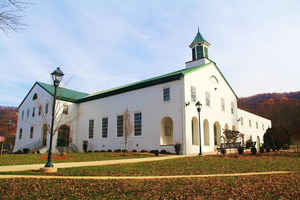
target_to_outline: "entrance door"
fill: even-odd
[[[58,131],[57,144],[58,147],[68,147],[69,145],[69,140],[70,130],[69,126],[65,125],[62,125],[59,129]]]

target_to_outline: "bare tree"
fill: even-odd
[[[129,150],[127,149],[128,139],[128,138],[132,132],[133,130],[133,126],[131,120],[130,114],[128,110],[128,108],[127,108],[124,113],[124,138],[125,150]]]
[[[22,23],[23,14],[26,8],[27,8],[29,4],[30,3],[22,0],[0,0],[0,30],[4,32],[11,31],[16,31],[25,26],[26,25]]]

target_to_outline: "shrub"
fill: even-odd
[[[254,155],[256,155],[257,151],[258,150],[254,147],[251,148],[251,153]]]
[[[21,150],[19,150],[14,153],[16,154],[22,154],[24,152]]]
[[[121,152],[121,149],[117,149],[115,150],[113,151],[115,152]]]
[[[91,153],[92,151],[93,150],[89,150],[88,153]]]
[[[30,149],[26,148],[24,148],[23,151],[24,154],[26,154],[30,153]]]
[[[99,152],[105,152],[107,151],[103,149]]]
[[[123,149],[122,152],[128,152],[128,150],[127,149]]]
[[[240,146],[238,148],[238,152],[240,155],[244,153],[244,148]]]
[[[110,149],[108,149],[107,152],[112,152],[112,150]]]
[[[264,153],[264,148],[262,147],[260,147],[259,151],[261,152],[259,153]]]
[[[226,149],[224,148],[223,147],[220,151],[222,155],[225,155],[226,153]]]
[[[135,149],[133,149],[132,152],[137,152],[137,150]]]
[[[143,149],[141,151],[142,153],[149,152],[147,150]]]
[[[151,150],[150,153],[152,153],[156,155],[157,157],[159,155],[159,151],[157,150]]]
[[[169,154],[169,152],[164,149],[163,148],[160,152],[160,154]]]
[[[174,147],[175,149],[176,155],[179,155],[180,154],[181,144],[180,143],[176,143]]]

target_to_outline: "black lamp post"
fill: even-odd
[[[55,70],[55,71],[51,73],[52,81],[53,79],[54,91],[53,101],[52,110],[52,118],[51,122],[50,137],[50,141],[48,153],[48,161],[45,166],[46,168],[53,167],[55,166],[52,163],[52,146],[53,134],[53,130],[55,114],[56,95],[57,88],[59,85],[64,75],[62,71],[61,71],[59,67]]]
[[[197,109],[198,113],[199,127],[199,143],[200,141],[199,146],[199,156],[203,155],[202,154],[201,141],[201,125],[200,114],[202,106],[203,105],[199,102],[201,101],[197,101],[195,105]]]

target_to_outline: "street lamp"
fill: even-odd
[[[203,105],[199,102],[201,101],[197,101],[195,105],[197,109],[198,113],[199,127],[199,143],[200,141],[199,146],[199,156],[203,155],[202,154],[201,141],[201,125],[200,114],[202,106]]]
[[[52,163],[52,146],[53,134],[53,130],[55,114],[56,95],[56,92],[59,85],[64,75],[64,73],[60,70],[59,66],[55,71],[51,73],[52,81],[53,79],[54,91],[53,101],[52,110],[52,117],[50,133],[50,141],[48,153],[48,161],[45,166],[45,168],[53,168],[54,166]]]

